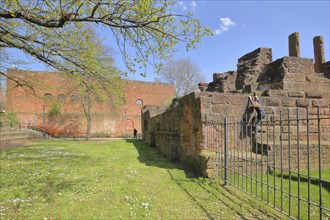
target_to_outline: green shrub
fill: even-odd
[[[53,102],[52,105],[51,109],[48,111],[48,116],[54,117],[60,115],[61,113],[61,107],[60,103],[56,102]]]
[[[12,123],[13,127],[14,126],[18,125],[19,121],[19,119],[17,117],[17,112],[14,112],[12,109],[9,113],[4,116],[5,120],[7,120],[7,122]]]
[[[96,132],[91,135],[92,138],[96,138],[94,137],[101,138],[106,138],[111,137],[111,134],[110,133],[102,132],[104,131],[100,132]]]

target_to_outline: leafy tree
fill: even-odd
[[[156,81],[160,81],[173,84],[175,88],[176,97],[180,97],[192,92],[198,88],[198,83],[204,81],[204,77],[200,70],[200,68],[197,63],[193,61],[189,58],[183,58],[185,59],[171,60],[164,64],[164,65],[159,73],[160,77],[155,79]]]
[[[105,28],[115,39],[127,68],[127,72],[135,72],[135,67],[137,63],[144,74],[147,63],[153,64],[157,72],[160,67],[160,60],[169,56],[175,51],[174,46],[180,42],[186,42],[186,49],[196,48],[196,44],[200,42],[203,36],[213,33],[190,14],[174,14],[172,8],[177,3],[173,0],[138,0],[134,1],[128,0],[118,0],[114,1],[102,0],[95,1],[87,0],[65,0],[55,1],[41,0],[37,1],[15,0],[5,0],[0,2],[0,48],[16,48],[36,58],[54,68],[72,74],[85,74],[67,68],[63,61],[69,62],[82,68],[87,66],[74,59],[69,52],[75,51],[77,39],[71,35],[71,31],[84,32],[83,24],[89,24]],[[134,53],[128,52],[128,48],[135,49]],[[0,74],[5,74],[1,70]],[[93,43],[90,47],[94,47]]]
[[[92,27],[89,26],[84,28],[85,30],[82,35],[80,35],[77,41],[77,51],[72,53],[76,54],[74,59],[85,64],[87,68],[79,69],[79,72],[83,73],[83,76],[78,75],[74,80],[77,86],[78,91],[81,96],[81,102],[87,122],[86,133],[86,140],[89,140],[91,135],[91,126],[92,118],[91,113],[92,107],[96,105],[97,103],[110,108],[116,108],[123,97],[123,82],[120,77],[122,74],[114,65],[114,61],[111,50],[102,44],[102,40],[96,33]],[[67,67],[78,68],[70,62],[66,62]],[[93,42],[97,42],[94,47],[89,47]],[[78,31],[76,34],[80,34]]]
[[[175,45],[184,41],[187,50],[193,48],[200,42],[203,36],[212,34],[211,30],[205,27],[191,14],[175,14],[172,10],[175,4],[175,0],[117,0],[113,1],[105,0],[63,0],[55,1],[41,0],[37,1],[15,0],[2,0],[0,4],[0,49],[15,48],[39,60],[73,79],[79,86],[85,105],[86,116],[88,118],[92,97],[104,97],[106,93],[109,98],[119,94],[117,83],[120,76],[119,71],[105,71],[111,69],[106,63],[107,58],[104,53],[102,41],[96,40],[83,41],[90,34],[87,25],[104,29],[106,33],[114,38],[127,68],[127,72],[134,73],[139,68],[144,75],[148,64],[154,65],[155,71],[159,71],[161,60],[170,57],[175,51]],[[11,79],[21,86],[26,86],[26,83],[22,83],[17,79]],[[2,67],[0,74],[5,75]],[[0,67],[4,66],[1,59]],[[103,95],[100,91],[105,88]]]

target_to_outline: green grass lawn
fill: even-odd
[[[285,218],[281,214],[233,187],[221,187],[218,182],[212,182],[207,179],[197,177],[182,165],[171,161],[164,157],[155,149],[143,144],[139,141],[56,141],[41,141],[27,147],[21,148],[2,150],[0,157],[0,219],[281,219]]]
[[[243,176],[233,172],[234,171],[229,171],[228,176],[228,180],[234,185],[242,189],[248,193],[264,201],[270,205],[298,219],[308,219],[308,209],[309,209],[311,219],[320,219],[320,210],[318,206],[321,201],[324,208],[330,209],[330,169],[324,168],[322,171],[322,186],[318,180],[319,170],[310,170],[310,176],[313,177],[308,185],[307,170],[302,170],[300,176],[294,173],[290,173],[286,171],[281,172],[279,171],[261,174],[260,169],[258,175],[248,172],[248,176]],[[322,218],[326,219],[330,218],[330,212],[324,209],[322,211]],[[322,195],[322,199],[320,202],[320,188]],[[308,207],[308,198],[312,204]],[[223,171],[220,176],[224,177]]]

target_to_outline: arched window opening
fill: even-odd
[[[60,94],[59,96],[58,94],[57,100],[61,102],[65,102],[66,100],[66,96],[64,94]]]
[[[48,101],[52,100],[53,96],[49,93],[47,93],[44,95],[44,99],[47,101]]]
[[[72,95],[71,98],[71,102],[77,102],[78,100],[78,96],[76,95]]]
[[[143,101],[141,99],[137,99],[136,102],[137,105],[143,105]]]

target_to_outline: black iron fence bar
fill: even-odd
[[[311,212],[311,197],[310,193],[311,189],[310,188],[311,184],[310,171],[310,142],[309,125],[309,121],[310,123],[309,116],[309,110],[307,107],[306,112],[306,116],[307,138],[307,150],[308,170],[307,168],[308,176],[308,220],[310,220]]]
[[[234,146],[233,144],[234,150],[233,148],[234,152],[233,151],[234,155],[234,182],[236,185],[236,179],[237,179],[235,174],[237,170],[237,156],[236,152],[238,147],[235,143],[237,143],[236,137],[238,136],[236,135],[237,129],[237,124],[234,124]],[[233,118],[234,122],[236,122],[237,123],[235,115]]]
[[[275,114],[273,111],[272,117],[273,133],[273,146],[274,154],[273,152],[274,156],[272,157],[274,157],[273,168],[275,172],[276,162],[276,150],[275,145],[276,147],[275,142],[276,144],[275,135]],[[273,189],[274,197],[274,207],[276,207],[276,189],[275,191],[276,183],[276,175],[274,175],[273,179],[274,191]]]
[[[241,170],[241,161],[240,157],[241,147],[241,141],[238,142],[237,153],[237,163],[238,171],[240,174]],[[241,127],[241,124],[240,119],[237,115],[236,120],[238,124],[237,125],[237,140],[239,140],[239,135]],[[240,179],[241,179],[239,175],[238,180],[238,185],[239,187],[241,183]]]
[[[227,177],[230,177],[231,179],[226,179],[229,181],[227,182],[232,182],[232,177],[232,175],[229,175],[232,170],[231,169],[231,164],[232,160],[231,159],[231,155],[230,155],[228,150],[232,149],[231,148],[231,122],[230,117],[227,117],[227,136],[226,134],[227,138],[227,155],[226,153],[227,157],[227,168],[229,172],[227,172]]]
[[[283,211],[283,145],[282,141],[283,129],[282,112],[281,110],[280,113],[280,162],[281,178],[281,204],[280,208],[281,206],[281,211]]]
[[[219,162],[219,158],[220,156],[219,153],[220,149],[219,140],[221,140],[217,137],[216,142],[216,177],[219,177],[218,172],[219,174],[219,164],[220,166]],[[218,129],[219,124],[215,126],[217,126]],[[219,136],[218,135],[219,133],[218,132],[216,136]]]
[[[267,195],[266,200],[268,205],[269,203],[269,160],[268,151],[269,141],[268,137],[269,133],[269,129],[268,116],[266,116],[266,141],[267,151],[266,164],[267,168],[266,166],[267,181],[266,179],[267,183],[266,185],[267,189]]]
[[[288,161],[289,177],[289,214],[291,217],[291,189],[292,191],[291,186],[292,188],[291,181],[291,146],[290,125],[291,125],[290,122],[291,122],[290,117],[290,109],[288,109],[288,122],[287,126],[288,130]]]
[[[233,162],[233,166],[234,176],[233,174],[234,178],[234,183],[236,186],[236,174],[235,176],[236,170],[236,142],[237,144],[236,139],[236,118],[235,116],[232,118],[234,122],[233,127],[233,134],[234,138],[232,139],[234,139],[232,149],[233,147],[233,155],[234,153]]]
[[[297,158],[298,176],[298,219],[300,219],[301,206],[300,189],[300,134],[299,125],[300,127],[299,121],[300,117],[299,113],[299,109],[297,107],[296,112],[297,130]]]
[[[320,114],[320,118],[316,117],[318,116],[314,117],[309,117],[309,120],[316,120],[320,119],[322,120],[326,119],[330,119],[330,118],[329,116],[325,116],[321,117],[321,112]],[[290,118],[289,120],[287,119],[282,119],[282,122],[286,122],[290,120],[291,121],[296,121],[296,119],[294,118]],[[307,118],[300,118],[300,120],[307,120]],[[274,120],[277,122],[278,122],[281,120],[279,119]],[[264,123],[266,122],[261,122]],[[307,107],[306,109],[308,109]]]
[[[244,154],[243,156],[244,150],[244,144],[241,140],[240,144],[241,148],[240,148],[242,161],[241,166],[241,170],[242,174],[244,171],[243,162]],[[241,121],[240,126],[240,132],[241,130],[240,135],[241,135],[243,130],[244,122],[243,115],[240,120]],[[241,188],[245,187],[244,186],[244,178],[242,178],[241,184]]]
[[[251,159],[249,160],[250,162],[250,178],[249,176],[250,182],[250,192],[252,195],[252,154],[252,150],[250,150],[250,157]],[[250,137],[252,137],[252,124],[250,124],[249,129],[250,135],[249,133]],[[253,147],[253,143],[251,138],[250,139],[250,146]]]
[[[225,117],[224,122],[224,157],[226,158],[224,158],[225,178],[225,185],[228,185],[228,148],[227,150],[228,146],[228,132],[227,117]]]
[[[245,160],[246,158],[245,166],[246,174],[248,174],[248,162],[247,164],[248,159],[247,161],[248,155],[248,149],[247,151],[248,145],[248,140],[246,137],[245,146],[246,151],[245,154]],[[248,135],[248,128],[247,119],[247,115],[245,115],[245,137],[249,136]],[[248,175],[246,175],[246,190],[247,192],[248,184]]]
[[[321,149],[321,138],[320,129],[321,131],[320,122],[320,106],[318,106],[317,110],[318,120],[317,125],[318,123],[318,151],[319,167],[319,179],[321,180],[322,178],[322,166]],[[319,211],[320,215],[320,219],[322,219],[322,182],[323,181],[319,181],[319,204],[320,206]]]
[[[229,160],[227,164],[228,165],[227,168],[230,172],[227,172],[227,174],[231,174],[232,170],[231,168],[232,162],[231,155],[229,151],[230,149],[231,151],[231,123],[232,125],[230,118],[231,117],[227,117],[227,138],[228,142],[227,149],[227,156]],[[231,178],[227,180],[230,182],[234,181],[233,180],[233,175],[229,175],[227,176]]]
[[[263,126],[261,122],[260,127],[261,133],[260,137],[261,135],[260,141],[261,139],[261,198],[263,198],[263,188],[264,190],[263,185],[264,187],[263,178],[263,157],[264,159],[263,154],[264,147],[263,142]],[[257,154],[257,151],[256,152]]]

